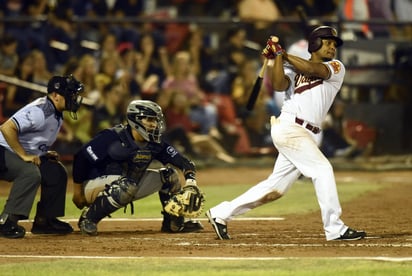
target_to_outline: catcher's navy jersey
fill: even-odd
[[[79,183],[105,175],[120,175],[132,177],[138,182],[152,161],[156,159],[163,164],[171,164],[182,170],[186,178],[195,178],[195,168],[193,163],[185,157],[178,153],[174,147],[164,142],[160,143],[149,142],[137,144],[132,137],[130,127],[128,126],[119,125],[113,128],[104,130],[84,146],[76,153],[73,164],[73,177],[75,182]]]

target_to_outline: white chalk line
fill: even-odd
[[[169,259],[181,260],[220,261],[224,260],[229,261],[270,261],[293,260],[301,260],[305,259],[307,260],[311,259],[318,260],[364,260],[375,261],[398,262],[408,262],[412,261],[412,257],[382,257],[378,256],[374,257],[153,257],[131,256],[80,256],[74,255],[68,256],[46,255],[0,255],[0,258],[18,259],[19,258],[47,259],[85,259],[108,260],[136,260],[159,259],[163,259],[165,260]]]
[[[161,217],[157,218],[107,218],[102,221],[106,222],[110,221],[117,222],[136,222],[143,221],[141,222],[154,221],[161,221],[164,219]],[[282,217],[240,217],[232,219],[234,221],[281,221],[286,219]],[[73,218],[70,218],[66,219],[61,219],[67,222],[78,222],[78,217],[77,219]],[[207,218],[196,218],[196,220],[203,221],[207,221]],[[18,222],[33,222],[33,220],[21,220]]]

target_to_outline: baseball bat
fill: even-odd
[[[254,84],[246,106],[247,110],[251,111],[253,108],[255,104],[261,88],[264,75],[267,67],[268,60],[269,59],[265,58],[264,62],[260,70],[257,78],[256,79]]]
[[[45,86],[30,82],[19,79],[15,77],[11,77],[3,74],[0,74],[0,81],[2,81],[11,84],[21,87],[27,88],[28,89],[46,94],[47,94],[47,87]],[[87,98],[83,98],[82,103],[82,104],[90,106],[94,106],[94,101],[91,99]]]

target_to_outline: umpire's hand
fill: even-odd
[[[82,209],[86,206],[88,205],[82,189],[82,184],[76,183],[74,183],[73,186],[73,195],[72,200],[76,207],[81,210]]]

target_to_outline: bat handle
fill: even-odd
[[[265,58],[262,66],[259,72],[258,76],[261,78],[263,78],[267,67],[268,63],[269,60],[266,58]]]

